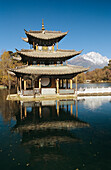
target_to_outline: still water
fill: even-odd
[[[0,170],[23,170],[27,169],[32,170],[94,170],[111,170],[111,96],[107,97],[92,97],[80,98],[76,101],[72,100],[66,101],[53,101],[31,102],[27,103],[6,101],[7,90],[0,90]]]

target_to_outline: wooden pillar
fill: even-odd
[[[59,90],[61,86],[61,80],[59,78]]]
[[[26,107],[25,105],[24,112],[25,117],[27,117],[27,112]]]
[[[39,113],[40,119],[42,117],[41,110],[41,105],[40,103],[39,109]]]
[[[76,96],[77,94],[77,75],[75,79],[76,79]]]
[[[78,118],[78,102],[76,98],[76,118]]]
[[[68,80],[66,78],[66,89],[68,89]]]
[[[57,99],[57,114],[59,117],[59,101]]]
[[[26,90],[26,80],[24,80],[24,90]]]
[[[70,107],[72,108],[70,108],[71,116],[73,111],[73,106],[72,103]]]
[[[33,49],[35,49],[35,42],[33,42]]]
[[[18,76],[17,78],[17,95],[18,93],[19,89],[18,80]]]
[[[64,87],[64,80],[62,78],[62,90]]]
[[[22,78],[20,76],[20,93],[22,89]]]
[[[36,51],[38,51],[38,45],[36,45]]]
[[[59,94],[59,79],[57,79],[56,82],[57,94]]]
[[[70,79],[70,89],[72,89],[72,79]]]
[[[54,51],[54,43],[52,46],[52,51]]]
[[[35,93],[34,89],[35,85],[35,79],[33,77],[32,81],[33,93],[34,99],[35,97]]]
[[[63,67],[63,62],[61,60],[61,64]]]
[[[57,45],[57,51],[58,49],[58,42],[56,43]]]
[[[23,115],[22,110],[22,105],[21,103],[20,109],[21,117],[21,121],[23,118],[22,113]]]
[[[41,78],[39,78],[39,90],[41,94]]]

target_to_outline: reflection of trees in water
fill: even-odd
[[[15,113],[19,108],[17,102],[9,101],[6,100],[7,94],[8,94],[8,90],[0,90],[0,111],[5,122],[7,122],[11,120],[13,116],[13,120],[14,119]]]

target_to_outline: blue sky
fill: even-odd
[[[84,49],[83,54],[93,51],[98,52],[104,56],[111,58],[111,0],[46,0],[29,0],[0,0],[0,52],[3,50],[10,50],[15,51],[15,48],[19,49],[25,48],[29,48],[29,45],[22,40],[21,37],[25,37],[24,29],[29,30],[41,30],[42,17],[44,20],[45,29],[50,30],[59,30],[64,32],[69,30],[68,34],[59,44],[59,48],[64,49],[72,49],[79,50]]]

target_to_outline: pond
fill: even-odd
[[[80,170],[110,170],[111,168],[111,105],[111,96],[101,97],[86,97],[78,98],[78,100],[51,101],[33,102],[18,102],[6,101],[7,90],[0,90],[0,169],[9,170],[22,170],[26,169],[33,170]]]

